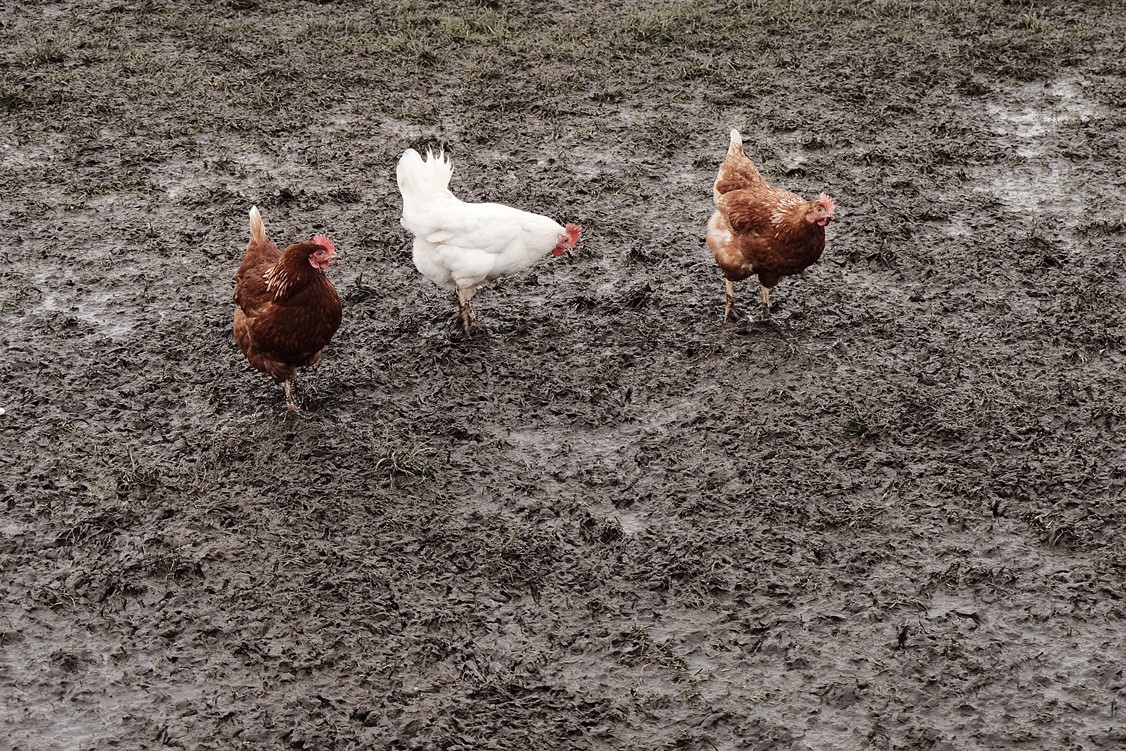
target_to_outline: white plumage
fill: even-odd
[[[563,226],[547,217],[495,203],[466,203],[454,196],[448,188],[452,173],[452,164],[445,155],[428,152],[425,161],[415,149],[408,149],[399,160],[397,168],[398,185],[403,199],[402,225],[414,235],[413,260],[417,269],[438,286],[457,291],[462,326],[467,334],[476,328],[475,316],[469,303],[480,286],[494,279],[529,268],[547,254],[561,255],[573,248],[579,239],[581,227],[574,225]]]

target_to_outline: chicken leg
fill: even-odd
[[[295,376],[284,381],[284,385],[286,397],[286,405],[289,410],[293,412],[299,411],[299,406],[296,400]]]
[[[726,286],[725,311],[724,322],[733,322],[737,321],[741,314],[734,306],[735,292],[733,282],[729,279],[725,279]]]
[[[742,317],[742,313],[734,306],[735,294],[734,285],[731,280],[725,280],[726,284],[726,289],[725,322],[734,322]],[[760,310],[760,320],[769,320],[771,317],[770,288],[761,284],[762,304]]]
[[[457,292],[459,303],[459,318],[465,334],[470,337],[478,328],[477,317],[470,304],[470,295],[468,295],[459,288]]]

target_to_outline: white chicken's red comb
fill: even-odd
[[[313,242],[323,247],[330,252],[335,253],[335,248],[334,246],[327,236],[318,234],[314,237]]]

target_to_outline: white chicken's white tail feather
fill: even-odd
[[[440,151],[437,156],[428,149],[425,161],[415,149],[407,149],[399,160],[397,167],[397,181],[404,203],[404,213],[420,208],[429,200],[440,195],[447,195],[453,169],[451,161]]]
[[[253,244],[267,242],[263,219],[257,206],[252,206],[249,212],[250,242]]]

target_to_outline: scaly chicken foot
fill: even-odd
[[[725,280],[726,286],[725,309],[724,322],[736,322],[742,316],[741,312],[736,309],[734,305],[735,293],[733,282],[730,280]]]
[[[761,285],[762,299],[762,303],[760,311],[761,319],[763,320],[767,320],[771,318],[770,288]]]
[[[725,314],[724,318],[725,322],[736,322],[744,316],[735,306],[734,302],[735,298],[735,291],[733,282],[730,280],[726,280]],[[761,288],[762,302],[760,308],[760,320],[767,321],[772,319],[771,315],[770,288],[760,284]]]
[[[286,403],[287,409],[294,412],[299,411],[299,406],[296,400],[296,395],[295,378],[291,378],[284,381],[284,385],[286,397]]]
[[[464,332],[468,336],[472,336],[479,328],[476,314],[470,304],[469,297],[462,290],[458,289],[457,294],[459,302],[459,312],[458,316]]]

